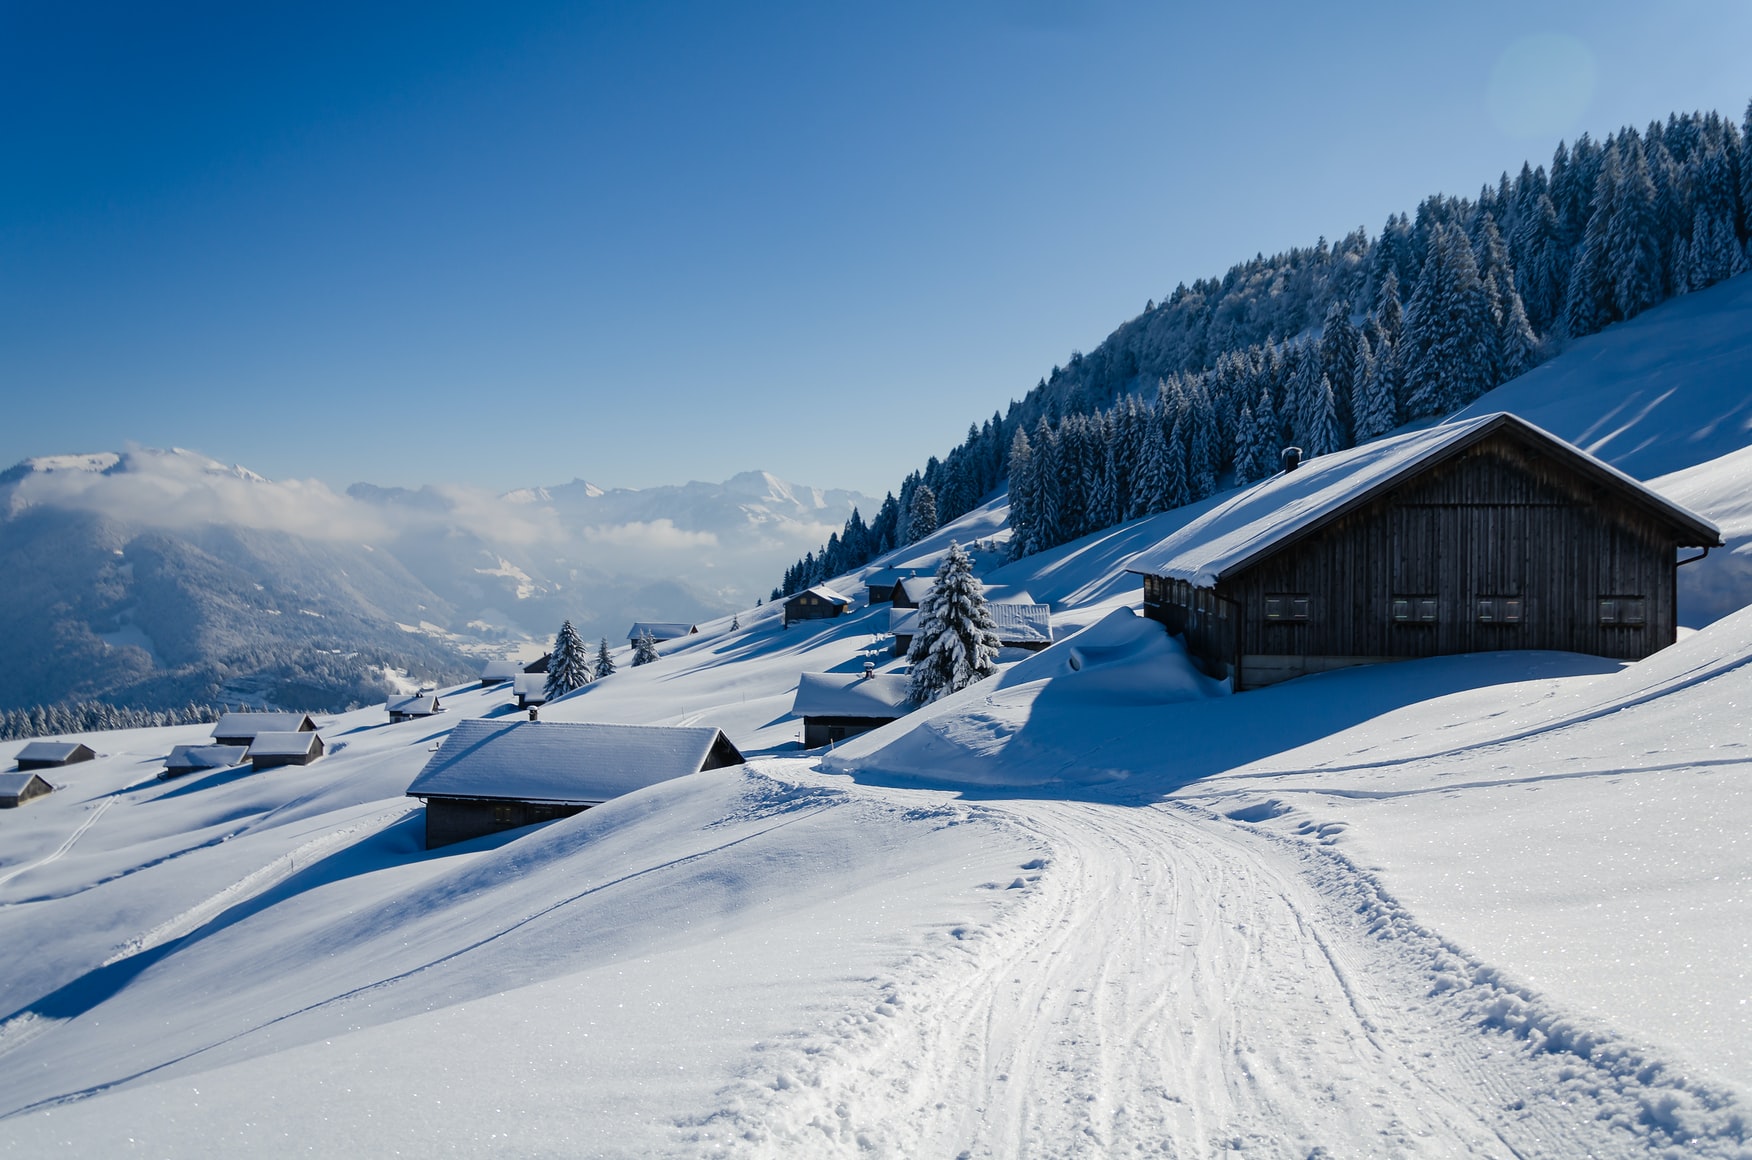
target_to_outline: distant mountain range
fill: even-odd
[[[605,489],[583,480],[498,494],[455,484],[406,489],[357,484],[342,495],[311,481],[275,481],[187,450],[133,450],[32,458],[0,473],[0,565],[12,580],[0,598],[0,709],[81,698],[158,708],[196,701],[327,708],[375,698],[410,681],[454,679],[472,672],[479,656],[549,639],[565,617],[587,636],[619,644],[633,618],[708,619],[752,604],[784,561],[827,536],[869,497],[798,486],[755,471],[725,481],[643,489]]]

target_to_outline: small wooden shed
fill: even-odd
[[[935,584],[934,576],[914,576],[900,580],[893,589],[891,600],[896,608],[917,608],[923,598]]]
[[[1036,651],[1044,649],[1052,643],[1053,635],[1050,606],[1044,604],[999,602],[987,604],[987,609],[994,622],[1000,644],[1005,647]]]
[[[28,742],[16,755],[16,768],[21,771],[55,768],[93,760],[97,755],[90,747],[82,743],[42,740]]]
[[[654,642],[660,643],[699,633],[697,626],[686,622],[635,622],[629,632],[627,638],[629,642],[636,642],[641,633],[648,634]]]
[[[919,609],[894,607],[889,610],[889,631],[893,639],[893,653],[897,656],[905,656],[910,649],[912,641],[918,630]]]
[[[484,662],[481,668],[479,680],[480,687],[485,688],[511,681],[520,670],[518,665],[512,660],[501,658],[493,658]]]
[[[0,773],[0,809],[14,808],[54,791],[55,787],[34,771]]]
[[[797,621],[838,617],[850,609],[852,602],[849,598],[827,586],[815,586],[787,598],[784,603],[784,621],[786,625]]]
[[[803,719],[805,748],[813,748],[837,742],[873,729],[903,716],[913,708],[910,698],[910,680],[906,675],[878,674],[867,670],[861,673],[801,673],[792,712]]]
[[[867,575],[863,581],[867,589],[868,604],[887,603],[892,601],[895,587],[900,581],[913,575],[913,571],[893,568],[885,568]]]
[[[430,849],[489,834],[572,815],[638,789],[696,772],[742,764],[742,755],[721,731],[712,727],[669,727],[613,724],[473,719],[459,722],[406,792],[425,801],[426,847]]]
[[[547,676],[545,672],[518,674],[513,683],[513,691],[518,709],[524,709],[545,704],[547,700],[546,686]]]
[[[260,732],[315,732],[317,727],[309,715],[292,712],[226,712],[216,724],[212,736],[215,744],[249,746]]]
[[[1378,662],[1475,651],[1545,648],[1637,660],[1675,641],[1677,628],[1677,577],[1678,549],[1720,546],[1717,527],[1569,443],[1511,414],[1496,413],[1417,431],[1305,462],[1241,492],[1130,561],[1127,569],[1144,577],[1144,613],[1184,636],[1189,651],[1214,677],[1232,677],[1237,691],[1309,673]]]
[[[166,758],[164,770],[157,776],[161,779],[171,779],[204,770],[226,768],[242,765],[246,761],[247,747],[218,745],[179,745],[174,747]]]
[[[258,733],[252,741],[247,755],[255,771],[290,765],[307,765],[325,755],[325,745],[319,734],[312,732],[288,731]]]
[[[386,708],[391,723],[399,723],[407,720],[428,718],[443,711],[439,698],[435,693],[422,693],[417,695],[389,698],[386,702]]]

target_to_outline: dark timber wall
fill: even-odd
[[[494,833],[577,814],[588,807],[581,804],[447,798],[434,797],[427,800],[425,806],[426,849],[430,849]]]
[[[1146,577],[1146,613],[1187,637],[1189,650],[1215,675],[1226,675],[1240,655],[1243,687],[1264,684],[1306,672],[1374,661],[1504,649],[1555,649],[1633,660],[1648,655],[1676,639],[1676,547],[1690,540],[1619,487],[1598,482],[1505,432],[1458,453],[1302,539],[1289,540],[1277,551],[1208,590],[1157,577]]]

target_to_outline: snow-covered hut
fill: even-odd
[[[422,693],[415,695],[389,698],[385,703],[391,724],[418,718],[427,718],[443,711],[439,697],[434,693]]]
[[[481,668],[479,680],[480,687],[485,688],[511,681],[520,669],[512,659],[494,658],[484,662]]]
[[[1645,657],[1676,639],[1678,548],[1720,546],[1717,527],[1573,445],[1511,414],[1495,413],[1412,432],[1296,464],[1234,496],[1128,562],[1128,570],[1144,577],[1144,613],[1184,636],[1190,653],[1217,677],[1233,677],[1237,689],[1263,686],[1311,672],[1424,656],[1509,649],[1565,650],[1625,659]]]
[[[909,677],[903,675],[879,674],[867,670],[862,673],[801,673],[792,712],[804,720],[804,747],[812,748],[836,742],[878,727],[904,715],[911,710]]]
[[[552,657],[552,653],[546,653],[523,667],[522,672],[526,674],[544,674],[548,671]]]
[[[249,747],[247,755],[255,771],[287,765],[307,765],[324,755],[325,745],[319,734],[313,732],[291,731],[268,731],[256,734]]]
[[[212,736],[215,744],[249,746],[257,735],[264,732],[315,732],[316,727],[309,715],[292,712],[227,712],[222,715],[216,724]]]
[[[513,691],[518,708],[523,709],[544,704],[547,700],[546,687],[547,677],[545,672],[521,673],[516,676],[513,683]]]
[[[987,609],[994,623],[1000,644],[1007,647],[1036,651],[1046,648],[1052,643],[1052,627],[1050,606],[1044,604],[999,602],[987,604]]]
[[[177,745],[166,758],[164,770],[158,775],[160,779],[170,779],[204,770],[227,768],[244,764],[248,747],[232,745]]]
[[[0,809],[17,807],[53,791],[55,787],[34,771],[0,773]]]
[[[899,580],[893,589],[891,600],[896,608],[917,608],[920,602],[935,584],[935,576],[913,576]]]
[[[21,748],[16,757],[16,769],[22,771],[61,767],[94,759],[97,755],[90,747],[82,743],[41,740],[29,742]]]
[[[809,588],[786,599],[784,603],[784,623],[788,625],[795,621],[815,619],[835,618],[848,611],[853,601],[830,587],[822,585]]]
[[[909,608],[896,607],[889,610],[889,631],[893,638],[893,651],[895,656],[903,656],[909,651],[913,637],[918,631],[919,609],[915,607]]]
[[[869,574],[862,579],[867,589],[869,604],[892,602],[895,587],[900,581],[913,575],[913,571],[893,568],[885,568]]]
[[[631,642],[636,641],[642,633],[649,635],[653,641],[660,643],[698,633],[697,625],[684,622],[635,622],[629,632],[627,638]]]
[[[740,764],[744,757],[717,728],[472,719],[460,721],[406,791],[425,802],[426,845],[429,849],[517,827],[568,816],[649,785],[701,771]]]

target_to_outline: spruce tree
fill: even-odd
[[[637,667],[652,663],[660,659],[656,642],[647,629],[641,631],[635,640],[632,666]]]
[[[545,689],[548,698],[553,699],[580,688],[594,679],[587,648],[569,619],[564,622],[555,639],[546,676]]]
[[[1035,512],[1034,495],[1035,487],[1033,453],[1026,431],[1018,424],[1011,442],[1007,467],[1010,508],[1011,541],[1010,554],[1014,560],[1033,553]]]
[[[1355,417],[1355,439],[1360,444],[1384,434],[1396,427],[1396,404],[1391,377],[1382,370],[1383,358],[1370,348],[1366,337],[1359,337],[1358,361],[1359,377],[1353,392],[1353,410]],[[1391,360],[1392,348],[1387,344],[1381,354]]]
[[[1629,319],[1658,302],[1662,296],[1663,266],[1656,227],[1658,218],[1655,189],[1646,163],[1645,152],[1638,139],[1632,136],[1626,148],[1611,218],[1608,223],[1608,252],[1614,304],[1618,318]]]
[[[595,665],[595,671],[598,679],[612,674],[616,667],[610,652],[610,647],[606,637],[600,639]]]
[[[1618,162],[1616,148],[1604,154],[1596,179],[1592,206],[1572,265],[1566,293],[1565,329],[1571,337],[1582,337],[1596,332],[1615,320],[1615,301],[1609,245],[1618,178]]]
[[[921,482],[914,489],[908,513],[907,529],[909,543],[916,542],[935,532],[939,526],[935,492],[928,484]]]
[[[968,686],[996,671],[995,660],[1000,645],[980,581],[973,575],[971,558],[954,541],[938,570],[934,586],[920,601],[917,633],[908,654],[911,698],[924,705]]]

